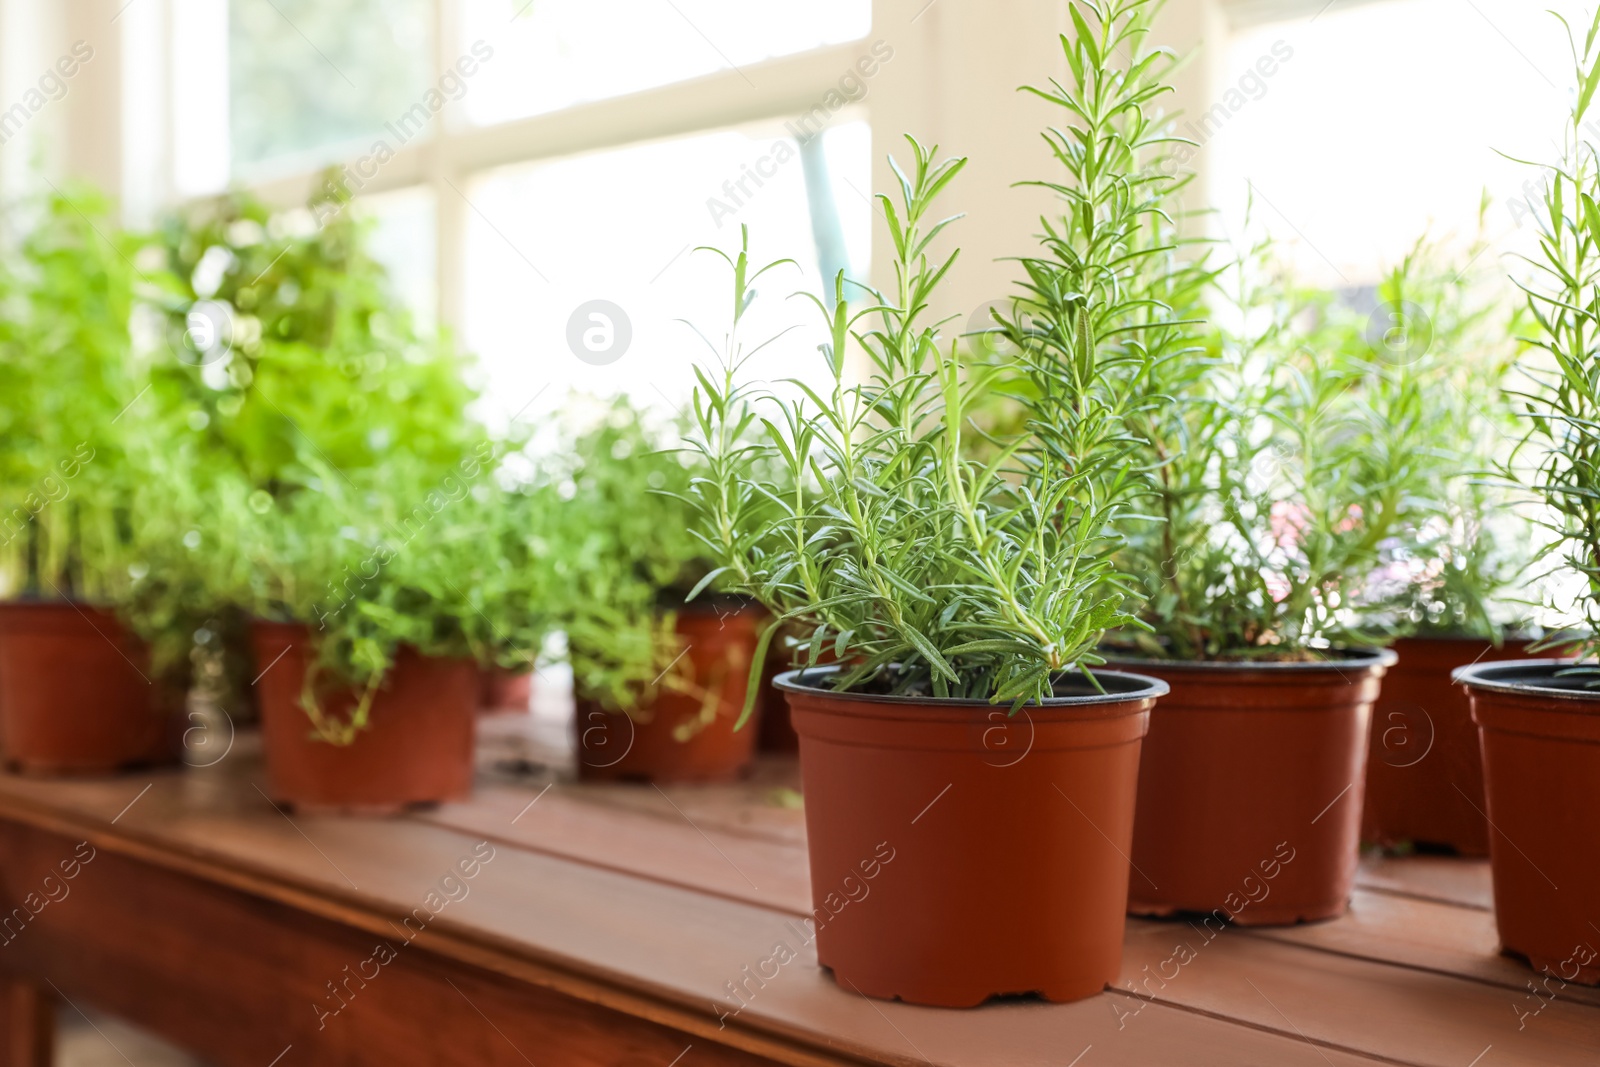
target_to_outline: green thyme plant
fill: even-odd
[[[130,520],[124,490],[133,478],[128,472],[128,442],[135,438],[142,378],[131,358],[132,244],[111,225],[106,202],[87,188],[73,187],[8,211],[8,221],[21,231],[15,252],[0,265],[0,596],[104,601],[125,584]]]
[[[316,515],[313,505],[295,506],[297,495],[384,482],[372,473],[401,468],[416,485],[441,485],[488,443],[484,430],[466,414],[475,394],[464,379],[465,364],[447,340],[420,332],[393,293],[385,269],[366,251],[368,228],[342,199],[315,204],[311,220],[276,212],[242,194],[171,217],[156,234],[144,237],[138,252],[137,333],[150,369],[150,391],[141,406],[150,469],[140,481],[162,488],[144,493],[135,529],[136,576],[116,605],[126,623],[150,643],[157,661],[178,665],[189,659],[228,682],[212,695],[228,707],[247,707],[249,658],[240,603],[226,597],[239,583],[226,564],[229,553],[207,502],[214,499],[242,499],[241,514]]]
[[[385,683],[402,645],[426,657],[470,658],[482,666],[535,667],[553,623],[548,548],[529,522],[546,507],[534,494],[503,489],[494,478],[495,451],[487,444],[441,480],[429,462],[393,459],[381,469],[346,478],[329,471],[318,487],[279,501],[235,488],[218,503],[227,517],[224,527],[236,549],[236,598],[258,617],[304,624],[310,629],[318,654],[300,699],[316,738],[346,745],[368,726],[372,701]],[[326,713],[318,693],[330,683],[356,686],[361,699],[346,719]]]
[[[674,687],[687,679],[671,669],[684,649],[674,630],[678,612],[713,568],[706,549],[691,531],[694,516],[685,499],[694,476],[693,457],[671,447],[680,437],[681,428],[656,423],[624,398],[618,398],[573,437],[570,448],[542,463],[545,484],[557,499],[544,522],[557,549],[554,564],[562,605],[561,610],[576,694],[614,711],[634,712],[647,703],[657,687]]]
[[[1560,160],[1545,169],[1543,211],[1534,213],[1541,243],[1538,256],[1522,257],[1532,276],[1517,282],[1527,295],[1529,312],[1538,329],[1530,343],[1548,358],[1543,362],[1530,361],[1522,368],[1532,384],[1516,393],[1526,419],[1530,471],[1518,463],[1508,464],[1508,473],[1523,477],[1549,510],[1545,522],[1556,539],[1551,548],[1581,583],[1576,605],[1583,621],[1570,642],[1573,652],[1586,659],[1600,652],[1600,381],[1597,377],[1597,340],[1600,336],[1600,157],[1585,131],[1600,82],[1600,54],[1596,50],[1600,16],[1597,12],[1580,49],[1568,26],[1578,89]]]
[[[187,452],[190,443],[153,434],[133,445],[134,460],[123,493],[131,519],[125,551],[126,579],[110,598],[110,605],[126,627],[148,645],[151,671],[178,691],[198,688],[209,702],[235,716],[251,712],[248,685],[254,674],[248,652],[248,618],[241,606],[228,600],[225,592],[238,584],[237,558],[213,517],[218,500],[227,494]],[[227,485],[239,485],[230,476]]]
[[[768,605],[781,624],[797,622],[809,633],[808,662],[830,648],[843,665],[833,684],[839,689],[986,699],[1018,705],[1050,695],[1058,677],[1102,663],[1095,647],[1105,629],[1127,623],[1128,582],[1115,563],[1115,521],[1131,495],[1124,381],[1147,356],[1136,344],[1120,284],[1138,269],[1132,252],[1147,206],[1128,171],[1143,129],[1139,111],[1160,88],[1144,86],[1132,72],[1154,63],[1142,53],[1147,3],[1091,4],[1096,30],[1075,12],[1079,36],[1062,41],[1079,86],[1043,93],[1081,116],[1084,91],[1095,85],[1105,117],[1085,154],[1057,136],[1068,177],[1052,185],[1068,202],[1060,221],[1047,224],[1042,258],[1029,262],[1030,283],[1012,334],[1029,389],[1027,429],[979,460],[964,447],[968,416],[1002,380],[994,365],[963,362],[928,310],[957,255],[936,256],[932,245],[954,220],[933,215],[934,203],[964,167],[909,138],[913,164],[898,174],[899,197],[879,196],[893,249],[894,291],[882,294],[857,281],[853,287],[872,295],[864,307],[851,302],[841,273],[832,305],[814,301],[828,328],[822,350],[831,382],[823,391],[794,380],[799,399],[789,399],[739,380],[750,354],[739,331],[759,278],[773,267],[753,268],[746,245],[726,260],[733,273],[733,314],[719,370],[700,370],[693,441],[712,473],[694,484],[703,537],[720,562],[716,574]],[[772,457],[785,477],[765,480],[748,472]],[[867,359],[865,380],[851,380],[846,369],[857,350]],[[764,437],[748,444],[742,435],[759,421]]]

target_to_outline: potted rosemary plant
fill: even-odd
[[[575,439],[565,461],[545,463],[558,497],[550,512],[565,635],[577,702],[575,740],[579,774],[585,778],[707,782],[737,777],[749,768],[756,731],[735,731],[753,670],[759,678],[756,644],[764,613],[746,598],[718,595],[692,598],[715,579],[707,548],[693,532],[693,512],[686,498],[696,473],[691,455],[661,447],[677,436],[651,424],[648,417],[620,398]]]
[[[1064,49],[1076,85],[1040,91],[1080,119],[1084,134],[1049,133],[1067,175],[1053,186],[1067,203],[1030,272],[1023,309],[1051,326],[1019,331],[1019,361],[1029,385],[1027,428],[980,461],[963,446],[969,415],[1002,380],[995,368],[962,361],[929,312],[952,262],[931,250],[950,222],[931,213],[963,166],[915,143],[896,198],[880,197],[893,251],[895,290],[852,304],[841,275],[825,313],[828,383],[789,399],[741,382],[741,321],[759,275],[744,251],[732,258],[734,320],[720,370],[702,372],[694,437],[710,473],[695,483],[703,533],[718,549],[720,574],[772,610],[777,623],[802,626],[809,664],[830,649],[838,662],[780,676],[799,736],[818,958],[847,990],[930,1005],[973,1006],[996,994],[1029,992],[1062,1001],[1093,995],[1119,974],[1140,741],[1161,682],[1096,668],[1102,631],[1126,623],[1130,581],[1115,559],[1115,524],[1134,492],[1126,417],[1145,358],[1125,286],[1152,252],[1143,241],[1156,201],[1128,168],[1156,134],[1142,118],[1165,58],[1147,48],[1148,4],[1106,0],[1087,5]],[[768,480],[748,473],[775,456],[785,476]],[[864,354],[865,375],[846,377],[853,352]],[[742,432],[760,418],[766,437],[747,443]],[[1149,308],[1145,325],[1159,333],[1165,312]]]
[[[1382,360],[1407,366],[1422,382],[1425,427],[1431,440],[1433,486],[1414,511],[1413,527],[1392,540],[1364,598],[1398,638],[1391,646],[1399,658],[1386,675],[1372,718],[1363,813],[1363,839],[1387,847],[1427,847],[1475,857],[1488,855],[1489,827],[1483,815],[1483,781],[1477,734],[1465,693],[1451,683],[1450,673],[1457,665],[1525,657],[1533,627],[1522,587],[1533,560],[1534,527],[1519,516],[1510,493],[1494,477],[1494,467],[1506,458],[1515,439],[1516,413],[1504,388],[1515,362],[1516,322],[1499,293],[1487,292],[1482,280],[1453,268],[1437,246],[1424,238],[1378,288],[1379,310],[1371,318],[1349,314],[1328,327],[1335,344],[1373,348]],[[1485,249],[1481,243],[1462,253],[1473,263]]]
[[[1593,660],[1600,647],[1600,456],[1600,388],[1596,379],[1597,292],[1600,288],[1600,160],[1585,132],[1600,79],[1599,12],[1580,48],[1572,42],[1578,87],[1561,161],[1544,171],[1544,209],[1538,219],[1541,258],[1529,258],[1533,278],[1523,285],[1538,332],[1534,342],[1541,358],[1528,358],[1523,370],[1534,382],[1520,397],[1528,420],[1526,446],[1534,451],[1532,471],[1520,471],[1545,505],[1565,570],[1575,579],[1583,621],[1576,642],[1580,665],[1545,659],[1462,667],[1454,675],[1466,688],[1481,737],[1488,820],[1496,831],[1489,840],[1497,925],[1503,949],[1526,958],[1535,969],[1569,982],[1600,985],[1600,936],[1593,927],[1600,909],[1600,815],[1592,793],[1600,775],[1600,697]]]
[[[181,708],[184,678],[171,678],[171,661],[153,667],[150,648],[120,624],[108,607],[125,592],[134,555],[132,541],[138,522],[129,488],[136,480],[129,448],[139,438],[141,379],[131,357],[132,273],[128,266],[129,243],[118,233],[113,244],[100,234],[110,228],[103,201],[87,189],[75,188],[36,205],[18,253],[0,272],[0,614],[0,740],[7,762],[32,772],[100,772],[173,756],[171,719]]]
[[[1129,521],[1126,567],[1149,577],[1141,629],[1125,632],[1119,662],[1168,681],[1173,691],[1153,716],[1141,773],[1130,911],[1147,916],[1199,911],[1242,924],[1282,924],[1332,917],[1346,909],[1358,862],[1361,794],[1371,710],[1393,652],[1363,648],[1361,595],[1383,562],[1385,544],[1411,527],[1445,460],[1432,452],[1421,378],[1410,365],[1378,359],[1368,350],[1298,333],[1297,324],[1316,303],[1261,268],[1269,249],[1260,245],[1224,274],[1230,286],[1183,286],[1198,309],[1206,299],[1226,300],[1217,315],[1237,327],[1215,331],[1204,358],[1192,353],[1157,362],[1148,387],[1170,401],[1145,407],[1137,432],[1142,444],[1138,466],[1151,472],[1150,518]]]

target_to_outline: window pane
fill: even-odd
[[[466,338],[490,380],[485,415],[491,419],[547,412],[561,406],[571,389],[603,396],[627,392],[639,403],[670,410],[690,397],[694,362],[714,358],[680,318],[690,320],[719,345],[728,319],[732,278],[718,258],[692,250],[702,244],[736,252],[742,223],[750,225],[753,257],[760,262],[792,256],[801,266],[776,272],[759,282],[761,297],[744,330],[749,346],[794,322],[806,325],[758,355],[748,369],[754,379],[824,378],[814,309],[806,301],[786,299],[795,291],[823,292],[811,203],[834,203],[817,218],[837,217],[837,234],[823,234],[823,248],[844,248],[850,274],[864,276],[872,212],[865,195],[870,186],[870,146],[866,123],[841,117],[816,144],[821,150],[808,162],[778,122],[490,172],[462,191],[470,198],[467,262]]]
[[[231,159],[235,170],[274,160],[303,162],[338,158],[350,145],[362,145],[385,131],[385,124],[399,120],[432,89],[430,52],[431,0],[227,0]]]
[[[1500,251],[1527,247],[1534,233],[1524,200],[1540,181],[1535,169],[1504,160],[1495,150],[1538,161],[1549,159],[1558,148],[1571,97],[1571,63],[1564,29],[1545,9],[1556,7],[1581,34],[1588,26],[1577,0],[1532,4],[1519,0],[1390,0],[1384,3],[1331,9],[1316,19],[1265,25],[1235,36],[1223,68],[1226,89],[1186,132],[1213,167],[1214,195],[1232,232],[1239,233],[1250,182],[1255,191],[1254,216],[1267,231],[1295,248],[1293,260],[1302,273],[1317,283],[1335,286],[1371,284],[1383,266],[1395,264],[1429,224],[1435,236],[1474,236],[1484,187],[1494,197],[1486,234]],[[1492,252],[1478,262],[1493,266]]]
[[[361,196],[354,201],[358,212],[375,220],[369,246],[372,254],[388,271],[394,292],[413,313],[420,328],[430,331],[437,319],[436,240],[436,202],[432,190],[424,188],[411,188],[387,193]]]
[[[612,97],[866,36],[871,24],[871,0],[807,0],[803,3],[780,3],[769,0],[611,0],[462,0],[464,41],[485,40],[496,52],[464,103],[471,121],[487,123],[555,110],[578,103]]]

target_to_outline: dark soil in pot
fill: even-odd
[[[1500,664],[1480,664],[1455,672],[1467,692],[1481,739],[1496,921],[1503,948],[1562,981],[1600,986],[1600,801],[1600,689],[1585,689],[1580,681],[1558,675],[1565,665],[1558,660],[1529,660]]]
[[[1139,777],[1138,815],[1133,842],[1129,911],[1147,917],[1201,912],[1247,925],[1280,925],[1334,917],[1345,912],[1358,865],[1363,778],[1371,711],[1392,652],[1350,653],[1332,661],[1255,663],[1122,660],[1116,665],[1160,678],[1172,688],[1152,714]]]
[[[183,694],[156,682],[150,674],[148,649],[108,612],[90,606],[58,601],[0,601],[0,747],[8,764],[27,773],[60,775],[108,773],[126,767],[176,761],[183,729]]]
[[[1487,640],[1468,638],[1407,638],[1394,643],[1398,661],[1387,673],[1372,716],[1363,821],[1362,839],[1387,847],[1409,844],[1476,857],[1489,855],[1489,827],[1484,817],[1483,776],[1478,735],[1465,691],[1450,680],[1453,669],[1480,662],[1496,662],[1526,657],[1527,641],[1509,642],[1497,647]]]
[[[728,781],[744,775],[752,761],[760,725],[760,708],[742,730],[734,730],[745,701],[750,671],[761,667],[753,662],[761,627],[768,616],[754,606],[718,606],[680,608],[675,626],[687,650],[673,669],[690,689],[681,692],[661,684],[650,701],[630,715],[606,710],[596,701],[578,697],[575,724],[575,747],[580,778],[593,780],[630,780],[662,783]]]
[[[846,991],[945,1007],[970,1007],[998,995],[1032,993],[1060,1002],[1091,996],[1119,977],[1140,744],[1153,705],[1166,686],[1147,678],[1104,671],[1101,694],[1080,681],[1058,690],[1064,696],[1010,716],[1006,707],[979,702],[837,694],[819,686],[837,667],[781,675],[799,737],[818,958]]]
[[[299,625],[257,622],[252,629],[253,646],[261,674],[258,681],[269,796],[298,810],[385,813],[469,795],[473,779],[474,727],[480,692],[479,668],[469,660],[428,658],[404,647],[372,705],[369,725],[347,746],[313,738],[311,722],[301,704],[303,680],[316,652],[308,628]],[[331,685],[321,692],[320,705],[326,715],[343,720],[358,701],[359,692],[352,686]]]

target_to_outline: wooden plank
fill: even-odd
[[[1109,995],[1070,1005],[1004,1001],[967,1013],[874,1002],[842,990],[818,967],[809,945],[750,997],[739,1012],[728,986],[769,955],[777,939],[796,939],[787,914],[508,846],[500,850],[463,899],[444,908],[416,939],[417,954],[488,972],[483,989],[531,985],[681,1032],[695,1043],[724,1044],[783,1063],[974,1064],[1060,1067],[1092,1045],[1090,1064],[1308,1067],[1370,1063],[1372,1058],[1315,1048],[1298,1038],[1168,1006],[1150,1005],[1130,1024]],[[219,776],[162,776],[130,807],[141,780],[44,784],[0,778],[0,818],[32,825],[60,844],[86,837],[106,854],[192,882],[225,886],[285,923],[294,917],[385,938],[476,840],[470,835],[410,820],[288,819]],[[204,915],[161,903],[166,887],[144,900],[142,934],[129,956],[177,926],[205,930]],[[74,981],[92,983],[99,950],[87,942],[61,959],[74,964]],[[28,885],[29,871],[8,866],[5,877]]]
[[[532,716],[505,716],[486,719],[480,724],[478,760],[481,781],[489,784],[468,801],[448,807],[469,811],[489,798],[498,786],[509,785],[512,793],[541,790],[552,781],[606,810],[656,816],[668,821],[682,811],[701,827],[805,846],[804,812],[774,802],[779,793],[798,795],[799,773],[797,758],[792,755],[758,755],[745,778],[738,782],[664,787],[670,804],[655,787],[644,784],[578,782],[570,738],[564,730],[552,733],[549,722]],[[253,754],[253,740],[247,735],[241,739],[242,751]]]
[[[1319,952],[1230,929],[1210,936],[1187,922],[1137,923],[1130,928],[1124,968],[1124,987],[1159,1003],[1179,1005],[1351,1052],[1422,1067],[1464,1067],[1469,1064],[1513,1063],[1527,1067],[1593,1067],[1600,1053],[1600,1009],[1562,997],[1534,1002],[1512,991],[1469,980]]]
[[[1382,893],[1357,890],[1349,914],[1339,921],[1307,924],[1285,928],[1253,928],[1236,931],[1248,937],[1260,937],[1372,961],[1390,963],[1469,978],[1526,994],[1536,982],[1544,996],[1543,976],[1537,975],[1526,963],[1501,955],[1493,915],[1480,909]],[[1569,984],[1559,994],[1565,999],[1600,1007],[1600,989]]]
[[[699,1040],[644,1019],[629,1017],[443,959],[409,941],[403,928],[376,936],[103,851],[82,868],[60,899],[47,905],[6,944],[7,964],[35,975],[76,1005],[84,1002],[134,1022],[222,1067],[340,1063],[414,1067],[463,1062],[494,1067],[519,1067],[529,1061],[595,1067],[623,1062],[666,1064],[695,1045],[694,1064],[755,1067],[772,1061]],[[12,824],[0,824],[0,848],[10,861],[0,876],[0,899],[14,901],[33,891],[35,871],[48,870],[74,847],[69,839]]]
[[[533,850],[758,905],[770,906],[804,916],[810,909],[810,887],[804,836],[781,832],[803,817],[801,812],[778,808],[758,790],[739,789],[748,796],[748,816],[737,821],[727,818],[725,801],[714,804],[708,790],[673,787],[660,791],[650,786],[600,786],[566,782],[547,782],[535,790],[491,785],[483,787],[471,802],[447,805],[420,820],[505,844]]]
[[[32,982],[0,976],[0,1067],[49,1067],[54,1062],[55,1004],[53,996]]]
[[[1356,884],[1364,889],[1488,910],[1494,908],[1489,862],[1482,859],[1431,856],[1391,857],[1373,854],[1363,857]]]

